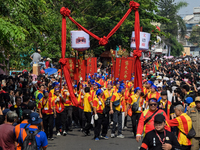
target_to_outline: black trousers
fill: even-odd
[[[52,114],[48,115],[44,114],[42,114],[43,116],[43,120],[44,132],[46,133],[47,137],[48,138],[52,138],[53,136],[53,129],[54,115]]]
[[[93,127],[91,123],[91,119],[92,117],[91,112],[84,112],[86,119],[86,123],[87,123],[84,129],[83,129],[87,134],[91,132],[89,130]]]
[[[181,145],[181,150],[191,150],[191,146],[189,146]]]
[[[72,117],[73,115],[73,120],[76,126],[78,126],[79,115],[79,111],[78,107],[72,106],[73,110]]]
[[[65,106],[66,120],[66,128],[67,130],[71,128],[72,128],[72,114],[73,110],[72,106]]]
[[[137,127],[141,113],[132,113],[131,119],[132,121],[132,130],[134,134],[135,137],[136,135]]]
[[[124,123],[124,127],[127,126],[127,116],[125,116]]]
[[[56,131],[58,132],[60,128],[60,123],[62,126],[62,131],[66,131],[66,116],[65,109],[64,111],[60,113],[56,113]]]
[[[109,121],[108,123],[107,115],[101,114],[98,113],[98,120],[94,120],[95,125],[94,132],[94,136],[95,134],[94,138],[99,138],[101,130],[101,125],[102,127],[102,136],[106,136],[108,128],[108,125]]]
[[[80,107],[79,110],[79,119],[80,127],[83,129],[85,127],[86,119],[85,115],[82,109]]]

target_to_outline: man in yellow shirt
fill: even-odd
[[[116,126],[118,123],[118,136],[116,137],[120,138],[124,138],[124,136],[122,134],[122,112],[124,112],[126,106],[125,105],[125,98],[124,96],[125,88],[124,86],[120,86],[117,93],[114,93],[114,94],[111,99],[110,104],[110,114],[113,114],[113,126],[111,134],[111,138],[114,138],[115,136]]]
[[[87,124],[83,130],[83,134],[84,132],[85,136],[89,136],[90,135],[90,131],[89,131],[92,127],[91,121],[92,117],[91,111],[92,113],[92,108],[93,104],[92,103],[92,99],[89,93],[90,93],[90,88],[88,87],[85,88],[84,103],[84,112],[86,119]]]
[[[142,111],[143,99],[140,95],[141,95],[141,89],[142,88],[138,87],[136,88],[135,88],[134,92],[135,94],[131,96],[129,100],[126,109],[127,107],[126,111],[126,114],[124,115],[127,115],[128,109],[131,107],[132,110],[132,105],[135,103],[139,104],[138,105],[138,110],[134,112],[133,110],[131,118],[132,122],[132,131],[134,135],[134,137],[136,137],[137,125]]]

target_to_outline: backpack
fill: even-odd
[[[27,124],[24,128],[27,134],[27,135],[23,142],[22,146],[22,150],[38,150],[37,147],[37,145],[35,137],[40,131],[41,130],[37,130],[33,132],[32,132],[27,128],[26,127],[30,124]]]
[[[105,106],[110,107],[110,101],[112,97],[114,92],[112,92],[112,95],[106,99],[105,104]]]
[[[137,102],[134,102],[132,106],[132,111],[135,112],[139,109],[139,102],[140,96],[137,100]]]

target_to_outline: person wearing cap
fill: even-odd
[[[57,136],[60,136],[61,134],[59,130],[60,130],[60,122],[62,126],[63,136],[66,136],[67,135],[66,128],[66,116],[64,103],[66,102],[66,98],[65,100],[62,95],[59,90],[60,90],[59,88],[55,88],[54,93],[55,91],[54,95],[55,94],[54,98],[52,98],[55,103],[56,115],[56,128]]]
[[[96,91],[98,90],[99,86],[100,85],[96,82],[94,82],[93,85],[93,90],[90,91],[90,93],[92,100],[93,101],[96,95]]]
[[[181,150],[180,144],[178,143],[177,139],[174,134],[166,130],[165,129],[166,124],[165,117],[161,114],[157,114],[154,118],[154,127],[155,129],[147,133],[143,140],[141,145],[140,150],[172,150]]]
[[[146,110],[142,112],[140,117],[137,130],[136,140],[138,143],[141,139],[141,136],[144,130],[144,134],[146,134],[150,131],[154,129],[154,119],[155,115],[159,114],[163,114],[167,122],[168,122],[169,119],[168,118],[166,114],[163,110],[156,108],[158,107],[157,100],[156,98],[151,98],[150,100],[149,98],[148,106],[149,104],[149,109]],[[166,130],[171,131],[170,127],[167,124],[165,127]],[[149,121],[146,121],[147,120]]]
[[[84,102],[83,100],[84,104],[84,112],[86,119],[86,125],[83,129],[83,134],[84,132],[85,136],[89,136],[90,134],[90,129],[93,127],[91,123],[92,115],[91,115],[93,104],[92,98],[90,94],[90,89],[91,88],[87,87],[85,89]]]
[[[41,57],[40,53],[41,51],[39,48],[37,51],[30,56],[31,60],[32,60],[31,65],[32,67],[33,63],[39,63],[41,61]]]
[[[47,61],[45,63],[46,69],[49,68],[50,68],[50,63],[51,59],[49,58],[47,58]]]
[[[152,81],[148,81],[146,85],[143,89],[144,95],[145,98],[150,91],[151,89],[151,87],[153,84],[153,82]]]
[[[18,142],[17,149],[17,150],[21,150],[21,145],[19,143],[19,139],[20,141],[19,137],[21,130],[23,130],[26,125],[28,124],[28,120],[30,119],[30,114],[32,113],[31,110],[27,109],[25,109],[22,114],[22,122],[20,124],[16,125],[14,129],[14,133],[16,138],[17,144]]]
[[[13,133],[14,128],[13,124],[17,121],[18,116],[15,112],[11,111],[10,111],[8,112],[7,113],[5,119],[5,123],[1,125],[0,126],[0,148],[1,146],[3,150],[15,150],[15,138],[14,131]]]
[[[102,130],[101,137],[105,139],[107,139],[109,138],[105,135],[107,135],[108,125],[109,123],[107,118],[107,114],[104,114],[103,111],[105,107],[105,104],[103,98],[102,100],[103,92],[101,89],[98,89],[96,92],[96,96],[93,102],[94,118],[95,127],[94,130],[94,137],[95,141],[99,141],[101,129],[101,125],[102,126]]]
[[[161,94],[161,98],[158,103],[158,107],[163,110],[164,110],[168,117],[169,120],[171,118],[169,117],[173,118],[173,114],[174,112],[172,104],[168,99],[167,101],[167,91],[162,91]]]
[[[117,77],[115,82],[114,81],[115,85],[113,87],[114,92],[116,93],[118,90],[120,86],[120,83],[117,79],[118,79]]]
[[[125,87],[120,85],[120,86],[117,93],[114,93],[110,101],[110,114],[113,114],[113,125],[111,133],[111,138],[114,138],[115,136],[116,126],[118,123],[118,136],[116,137],[120,138],[124,138],[124,135],[122,135],[122,112],[125,112],[125,96],[124,98]],[[118,103],[117,105],[119,106],[113,106],[113,103]]]
[[[43,84],[39,84],[39,88],[36,92],[35,90],[34,97],[36,104],[37,107],[39,102],[44,96],[43,94],[44,86]]]
[[[191,150],[199,150],[200,146],[199,147],[200,143],[200,129],[199,131],[200,123],[200,96],[198,96],[195,98],[195,102],[196,106],[192,108],[189,109],[187,113],[190,118],[191,118],[193,127],[196,133],[195,137],[192,140],[192,145]]]
[[[54,118],[56,118],[55,102],[54,102],[52,98],[49,98],[49,94],[47,90],[44,90],[43,92],[44,96],[39,102],[38,106],[40,117],[41,118],[43,119],[44,132],[46,133],[47,137],[47,138],[52,140],[54,139],[53,136],[53,126]]]
[[[66,102],[64,103],[66,116],[66,127],[67,131],[72,131],[72,111],[73,113],[72,103],[70,97],[70,92],[69,94],[67,83],[65,82],[62,91],[61,89],[61,93],[64,99],[66,99]]]
[[[34,112],[30,114],[30,117],[28,121],[28,125],[24,126],[29,129],[30,132],[34,132],[34,131],[38,130],[38,127],[42,121],[42,120],[39,115],[38,113]],[[46,150],[47,146],[48,146],[48,142],[47,137],[45,133],[46,132],[40,131],[39,132],[35,137],[36,142],[37,146],[37,149],[39,150],[41,149]],[[24,128],[23,130],[21,130],[18,138],[19,138],[18,144],[22,146],[25,139],[27,135],[26,131],[25,130]]]
[[[170,119],[168,123],[171,127],[176,126],[177,126],[180,132],[178,134],[178,141],[181,146],[183,150],[190,150],[192,145],[192,139],[188,139],[186,136],[188,133],[192,128],[192,121],[190,117],[185,113],[184,112],[185,109],[184,108],[182,105],[177,105],[176,107],[175,105],[174,111],[175,109],[175,113],[177,117],[171,120]],[[186,135],[182,134],[185,133]]]
[[[59,84],[60,86],[59,82],[54,82],[52,85],[53,89],[51,89],[49,93],[49,97],[53,97],[51,98],[55,99],[55,94],[53,93],[55,93],[54,90],[54,89],[59,88]]]
[[[149,99],[154,98],[156,98],[158,100],[160,97],[160,93],[157,92],[157,86],[153,85],[152,84],[150,92],[147,94],[146,101],[146,107],[144,108],[147,108]]]
[[[127,116],[128,110],[134,103],[138,103],[138,107],[139,106],[137,111],[133,112],[132,113],[131,119],[132,123],[132,131],[134,135],[135,138],[136,136],[137,126],[142,110],[142,106],[144,101],[142,96],[141,98],[141,88],[137,87],[138,88],[135,88],[134,92],[135,94],[130,97],[127,105],[126,110],[125,116]]]

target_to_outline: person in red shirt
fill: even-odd
[[[44,96],[40,101],[38,105],[39,112],[40,116],[40,118],[44,118],[43,119],[44,130],[46,134],[48,139],[54,140],[53,135],[53,125],[54,117],[56,117],[55,103],[52,98],[49,97],[49,94],[47,90],[44,90],[43,95],[44,93]]]
[[[49,58],[47,58],[47,61],[45,63],[46,68],[49,68],[50,67],[50,63],[51,59]]]
[[[59,91],[59,88],[56,88],[54,91],[55,96],[53,100],[55,101],[56,117],[56,128],[57,136],[59,136],[62,134],[59,132],[60,126],[60,122],[61,122],[63,134],[65,136],[67,135],[66,128],[66,116],[64,103],[66,102],[66,99],[64,99]]]

